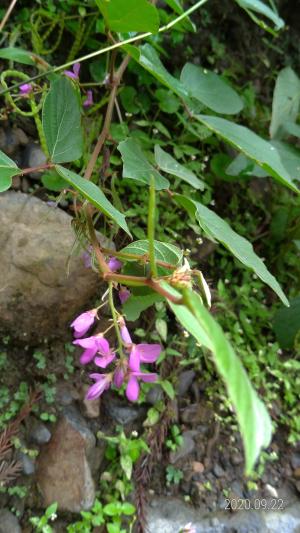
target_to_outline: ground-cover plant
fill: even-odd
[[[143,77],[144,83],[154,90],[156,104],[163,113],[174,115],[188,136],[211,144],[217,142],[215,135],[241,152],[223,171],[230,176],[256,175],[270,177],[298,195],[296,166],[299,162],[298,152],[283,141],[287,134],[297,136],[297,119],[299,107],[299,81],[292,69],[284,69],[276,82],[269,141],[228,117],[238,115],[243,109],[243,99],[223,76],[191,63],[184,64],[179,77],[165,68],[162,34],[174,28],[181,32],[194,29],[189,15],[207,2],[201,0],[185,12],[180,3],[167,1],[164,10],[145,0],[138,3],[123,0],[97,1],[93,3],[92,22],[87,28],[85,18],[87,10],[68,29],[77,35],[66,63],[53,68],[48,61],[59,46],[63,25],[57,16],[50,17],[52,3],[48,3],[46,11],[37,11],[30,23],[33,30],[33,51],[8,46],[1,54],[14,63],[20,62],[42,70],[35,77],[11,67],[1,73],[2,93],[5,99],[4,112],[33,118],[47,162],[35,169],[45,173],[43,179],[62,194],[67,193],[74,203],[74,228],[87,262],[108,285],[103,297],[103,305],[109,304],[117,341],[116,346],[110,346],[106,337],[108,330],[94,336],[88,333],[101,315],[101,307],[84,311],[73,321],[74,343],[82,347],[81,364],[95,364],[100,371],[89,374],[93,382],[87,393],[87,399],[96,398],[110,388],[123,390],[129,401],[138,401],[141,383],[158,381],[158,374],[149,370],[162,354],[166,331],[162,321],[156,326],[160,333],[160,343],[135,343],[128,322],[151,306],[160,302],[173,312],[178,322],[210,353],[216,368],[225,383],[229,399],[236,413],[245,448],[246,473],[250,473],[262,448],[268,446],[271,436],[271,419],[252,385],[232,345],[218,323],[208,309],[211,305],[211,294],[206,280],[198,265],[191,267],[182,250],[182,242],[175,239],[175,230],[159,231],[159,240],[156,239],[161,199],[174,207],[198,239],[200,234],[225,247],[238,260],[274,291],[286,306],[288,301],[279,284],[245,237],[241,236],[204,201],[212,194],[205,177],[205,147],[200,150],[186,143],[179,146],[161,120],[147,120],[147,109],[152,108],[149,94],[141,95],[132,84],[122,86],[127,66],[132,76]],[[262,2],[238,0],[238,4],[258,23],[270,32],[280,29],[283,23],[274,9]],[[0,191],[8,190],[14,176],[29,174],[33,169],[20,169],[6,154],[0,153]],[[124,195],[132,186],[146,203],[141,208],[144,225],[140,228],[136,210],[133,225]],[[98,102],[90,84],[81,81],[83,61],[91,61],[98,85],[107,92]],[[94,34],[101,34],[102,48],[79,58],[75,56]],[[100,247],[96,229],[104,232],[118,247]],[[102,125],[97,113],[104,105],[106,109]],[[89,133],[94,127],[98,141],[94,144]],[[42,43],[40,28],[49,25]],[[145,118],[134,121],[136,111],[145,114]],[[120,124],[111,123],[115,109]],[[106,63],[92,63],[105,54]],[[191,161],[183,160],[189,146]],[[84,126],[88,119],[94,122],[92,128]],[[35,356],[39,365],[43,364],[42,356]],[[292,101],[285,115],[281,111]],[[132,242],[132,234],[139,239]]]

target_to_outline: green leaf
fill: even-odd
[[[143,427],[151,427],[155,425],[159,420],[161,415],[159,411],[153,407],[148,410],[146,420],[144,420],[143,425]]]
[[[125,503],[122,503],[122,513],[126,515],[131,515],[135,513],[135,506],[127,502],[123,502]]]
[[[120,459],[120,464],[128,480],[130,480],[132,475],[133,463],[131,457],[128,455],[122,455]]]
[[[167,380],[163,380],[159,382],[164,391],[171,400],[173,400],[175,397],[175,391],[173,386],[171,382]]]
[[[157,318],[155,322],[155,328],[159,335],[165,343],[167,340],[168,328],[166,320],[165,320],[161,318]]]
[[[300,125],[289,121],[288,122],[284,122],[283,127],[286,132],[290,135],[300,138]]]
[[[243,107],[243,102],[238,93],[225,82],[222,77],[213,72],[192,64],[187,63],[184,67],[181,73],[181,80],[187,91],[190,96],[197,99],[207,107],[218,113],[227,114],[235,114],[240,112]]]
[[[57,192],[63,190],[61,189],[67,188],[68,184],[55,170],[49,170],[49,171],[43,174],[41,180],[43,185],[49,190]]]
[[[230,227],[228,223],[208,208],[201,204],[181,195],[174,195],[174,199],[187,210],[191,217],[195,217],[201,227],[206,234],[221,243],[242,263],[247,267],[253,270],[258,277],[274,290],[285,305],[289,306],[288,300],[282,290],[275,277],[269,272],[264,263],[254,252],[252,244],[243,237],[238,234]]]
[[[0,49],[0,57],[1,59],[5,59],[23,64],[34,66],[36,65],[36,63],[33,58],[37,56],[31,52],[28,51],[21,48],[13,47],[8,47]]]
[[[95,0],[106,22],[106,24],[110,30],[118,32],[146,32],[157,33],[159,26],[159,18],[157,9],[149,1],[145,0]]]
[[[43,128],[51,161],[55,163],[64,163],[73,161],[81,157],[83,150],[83,141],[81,125],[81,109],[79,97],[72,81],[63,76],[53,82],[45,100],[42,113]]]
[[[183,256],[183,251],[171,244],[154,240],[154,244],[155,252],[155,256],[156,260],[160,260],[175,266],[179,265],[181,263]],[[121,250],[121,252],[126,253],[134,254],[138,256],[142,256],[149,253],[149,244],[148,240],[139,240],[131,243]],[[126,259],[126,261],[133,261],[136,259]]]
[[[270,8],[270,7],[260,0],[236,0],[237,4],[247,11],[247,12],[255,22],[261,25],[266,29],[267,29],[266,25],[255,16],[254,13],[265,16],[265,17],[273,22],[277,30],[278,30],[284,27],[284,22],[278,15],[275,11]]]
[[[271,421],[264,405],[258,397],[250,382],[240,361],[219,325],[203,305],[199,296],[190,289],[185,289],[184,296],[187,306],[178,306],[169,302],[170,306],[178,318],[177,307],[183,307],[188,313],[183,322],[184,326],[201,344],[203,344],[203,330],[210,341],[205,346],[212,351],[215,365],[226,386],[229,398],[235,410],[244,444],[246,463],[246,475],[250,474],[262,448],[267,447],[271,439]],[[194,317],[198,325],[198,330],[188,326],[190,314]]]
[[[3,192],[10,188],[12,183],[12,177],[16,175],[21,173],[21,170],[17,167],[16,163],[12,160],[5,154],[0,150],[0,192]]]
[[[298,115],[300,100],[300,81],[297,75],[289,66],[280,71],[276,80],[272,105],[272,115],[270,127],[270,134],[271,138],[283,138],[285,133],[284,123],[290,121],[294,123]]]
[[[151,165],[137,140],[129,138],[119,143],[118,148],[122,156],[123,164],[123,177],[126,178],[132,179],[145,184],[150,185],[151,176],[153,176],[155,180],[155,188],[158,190],[167,189],[170,185],[168,180],[161,176],[159,172]]]
[[[70,184],[86,199],[104,214],[111,219],[129,235],[131,235],[125,219],[125,216],[113,206],[103,193],[99,187],[93,183],[81,177],[75,173],[57,164],[55,168],[60,176],[61,176]]]
[[[160,88],[155,91],[155,97],[158,99],[160,108],[163,112],[172,114],[173,113],[177,112],[180,106],[180,102],[177,96],[173,94],[174,93],[169,90],[163,89],[164,88]]]
[[[294,145],[285,143],[285,142],[277,140],[273,140],[272,144],[276,149],[280,157],[282,164],[289,174],[296,180],[300,183],[300,151]]]
[[[145,44],[139,48],[132,46],[128,45],[123,47],[139,64],[149,72],[164,85],[171,89],[174,93],[183,98],[188,97],[188,93],[183,84],[176,78],[169,73],[162,63],[158,54],[154,48],[149,44]]]
[[[153,304],[157,302],[162,301],[162,297],[154,292],[149,294],[143,295],[131,295],[122,306],[122,309],[128,321],[133,321],[137,320],[142,312],[153,305]]]
[[[251,160],[242,153],[239,153],[236,157],[226,168],[226,174],[233,176],[239,176],[244,177],[242,176],[248,177],[246,176],[254,177],[252,176],[259,177],[266,177],[270,174],[259,166],[252,160]]]
[[[121,513],[121,503],[117,501],[113,502],[112,502],[105,505],[103,509],[104,514],[108,515],[109,516],[113,516],[120,515]]]
[[[299,189],[293,184],[294,176],[291,176],[283,165],[278,152],[273,145],[257,135],[246,127],[239,125],[222,118],[218,117],[202,115],[195,115],[195,118],[214,132],[241,151],[247,156],[252,159],[261,167],[268,172],[268,174],[284,185],[288,187],[299,194]]]
[[[204,190],[204,184],[202,180],[198,179],[196,175],[192,171],[180,164],[169,154],[162,149],[159,145],[155,145],[155,159],[158,166],[161,170],[169,174],[174,175],[180,178],[184,181],[188,183],[196,189]]]
[[[300,296],[290,300],[290,306],[288,309],[284,308],[280,308],[277,312],[274,319],[274,330],[277,338],[282,348],[287,349],[293,348],[295,339],[297,335],[300,330]]]

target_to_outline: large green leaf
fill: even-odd
[[[283,165],[278,152],[272,144],[260,137],[246,127],[234,123],[219,117],[203,115],[195,115],[195,118],[229,143],[233,145],[269,173],[269,175],[299,194],[299,190],[293,182],[295,176],[291,176]]]
[[[264,263],[254,252],[252,244],[243,237],[238,234],[231,228],[227,222],[205,206],[184,196],[175,194],[174,199],[186,209],[190,216],[195,217],[201,227],[206,234],[221,243],[243,264],[254,271],[258,277],[273,289],[285,305],[289,305],[288,300],[282,290],[275,277],[269,272]]]
[[[274,140],[270,142],[276,149],[280,157],[281,162],[284,167],[291,176],[293,176],[293,179],[300,182],[300,151],[294,145],[285,143],[284,141]]]
[[[21,170],[17,167],[16,163],[7,156],[0,150],[0,192],[3,192],[10,188],[12,181],[12,177],[16,175],[21,173]]]
[[[144,295],[138,295],[132,294],[125,302],[122,307],[122,311],[126,316],[127,321],[133,321],[137,320],[142,312],[157,302],[162,301],[163,298],[158,294],[154,292]]]
[[[155,254],[156,260],[163,261],[172,265],[176,266],[180,264],[182,260],[183,256],[183,251],[171,244],[163,242],[158,241],[154,241]],[[138,256],[142,256],[149,253],[149,244],[148,240],[139,240],[131,243],[121,250],[123,253],[127,253],[134,254]]]
[[[274,328],[276,336],[282,348],[289,349],[293,348],[294,343],[296,336],[300,330],[300,296],[290,300],[290,308],[280,308],[277,312],[275,316],[274,323]]]
[[[123,141],[118,145],[118,149],[121,153],[123,162],[123,177],[135,180],[145,184],[150,185],[151,176],[153,176],[155,183],[155,187],[157,190],[166,189],[170,186],[169,181],[160,174],[148,160],[137,140],[129,138]]]
[[[227,114],[235,114],[240,112],[243,107],[243,102],[238,93],[225,82],[220,76],[213,72],[192,64],[187,63],[184,67],[181,73],[181,81],[190,96],[195,98],[205,105],[207,107],[218,113]]]
[[[276,82],[274,92],[272,106],[272,115],[270,127],[270,134],[271,138],[277,138],[279,139],[284,137],[285,131],[284,126],[285,122],[295,122],[299,111],[300,97],[300,81],[297,75],[289,66],[279,72]]]
[[[199,295],[187,288],[184,292],[185,305],[178,305],[168,302],[180,322],[198,341],[212,351],[215,365],[226,386],[229,398],[235,410],[244,444],[246,463],[246,474],[250,474],[262,448],[266,447],[270,444],[272,428],[270,418],[266,409],[254,390],[240,361],[219,325],[204,306]]]
[[[188,183],[196,189],[204,190],[204,184],[202,180],[198,179],[196,175],[190,170],[184,166],[180,164],[169,154],[162,149],[159,145],[155,145],[155,159],[158,166],[161,170],[169,174],[174,175],[180,178],[184,181]]]
[[[262,21],[258,20],[254,13],[258,13],[258,14],[263,16],[273,22],[277,30],[281,29],[284,25],[284,21],[278,16],[279,15],[261,0],[235,0],[241,7],[247,11],[247,12],[255,22],[261,25],[267,29]]]
[[[159,26],[159,18],[157,9],[147,0],[95,0],[105,20],[107,26],[110,30],[118,32],[146,32],[157,33]]]
[[[174,93],[183,98],[188,98],[188,93],[186,89],[182,83],[176,78],[169,73],[162,63],[158,54],[154,48],[148,43],[139,47],[135,47],[130,45],[124,46],[124,49],[143,67],[149,72],[164,85],[171,89]]]
[[[1,59],[5,59],[23,64],[34,66],[36,63],[33,58],[33,57],[37,57],[33,53],[28,51],[21,48],[13,47],[8,47],[0,49],[0,57]]]
[[[114,207],[106,197],[98,186],[73,172],[57,164],[55,168],[59,175],[70,184],[86,199],[104,214],[111,219],[126,232],[130,235],[130,233],[124,215]]]
[[[81,157],[83,150],[83,141],[81,125],[81,110],[79,97],[72,81],[63,76],[53,82],[44,103],[42,115],[43,124],[43,128],[51,161],[55,163],[63,163],[73,161]]]

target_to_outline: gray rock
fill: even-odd
[[[296,453],[298,452],[294,453],[293,453],[291,457],[291,464],[293,469],[296,469],[300,467],[300,453]]]
[[[31,422],[31,426],[28,437],[29,437],[29,440],[36,444],[40,445],[48,443],[51,437],[51,434],[48,428],[42,423],[38,421],[34,420],[32,421]]]
[[[148,390],[146,397],[146,402],[152,405],[154,405],[159,401],[163,399],[163,390],[161,386],[157,384],[157,385],[152,386],[151,389]]]
[[[131,405],[124,403],[122,399],[112,394],[107,393],[103,398],[103,401],[107,415],[111,417],[116,423],[123,425],[127,425],[143,417],[145,413],[145,409],[137,405]]]
[[[59,337],[63,339],[68,336],[70,323],[81,310],[85,310],[90,300],[99,290],[99,279],[96,273],[85,267],[80,256],[70,258],[69,273],[66,267],[75,238],[71,223],[71,217],[59,209],[53,209],[39,199],[21,193],[10,192],[0,195],[0,257],[1,269],[0,316],[1,329],[16,339],[34,344],[46,338]]]
[[[186,525],[191,523],[195,529],[196,533],[299,533],[300,521],[300,507],[297,503],[284,511],[273,512],[243,511],[232,514],[227,512],[219,512],[207,516],[207,512],[190,506],[178,499],[172,498],[160,497],[153,500],[147,509],[148,527],[149,533],[177,533]]]
[[[39,145],[35,143],[29,143],[25,150],[23,163],[26,168],[39,166],[45,164],[47,160],[47,158],[43,151]],[[40,179],[41,175],[41,172],[32,172],[28,175],[33,179]]]
[[[213,465],[213,471],[214,475],[218,478],[223,477],[225,474],[225,472],[223,468],[217,463]]]
[[[20,145],[25,145],[29,142],[27,136],[22,129],[18,128],[0,128],[0,150],[1,150],[11,157],[15,155],[16,152]]]
[[[184,396],[187,392],[191,385],[195,377],[195,372],[192,370],[186,370],[179,375],[179,378],[178,383],[176,388],[178,396]]]
[[[64,411],[53,432],[52,437],[48,444],[43,447],[37,461],[37,473],[36,477],[38,486],[43,497],[43,504],[46,508],[52,501],[57,501],[59,509],[74,512],[91,509],[95,498],[95,488],[89,462],[89,455],[94,461],[95,438],[82,417],[73,407],[67,407]]]
[[[18,521],[15,515],[8,510],[6,509],[0,509],[0,533],[22,533],[22,531]]]
[[[20,461],[22,465],[22,469],[25,475],[29,476],[34,474],[36,469],[35,466],[35,459],[34,459],[30,457],[25,453],[21,452],[17,454],[18,461],[19,460]]]
[[[193,439],[193,432],[187,431],[189,432],[184,432],[182,435],[183,439],[183,443],[178,447],[176,451],[170,453],[169,459],[171,464],[175,464],[177,462],[181,459],[187,456],[193,452],[195,448],[195,443]]]

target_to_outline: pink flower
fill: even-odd
[[[71,327],[74,328],[74,334],[75,338],[78,338],[83,336],[93,324],[96,316],[97,316],[97,309],[93,309],[79,315],[71,324]]]
[[[124,381],[125,376],[125,372],[123,368],[121,367],[117,367],[114,373],[114,379],[113,377],[114,385],[118,388],[120,388],[122,385]]]
[[[138,379],[142,380],[144,382],[153,382],[157,380],[157,374],[153,373],[134,372],[130,372],[128,381],[126,389],[126,395],[128,400],[131,401],[137,401],[139,394],[140,388],[139,384]]]
[[[92,373],[94,374],[90,374],[90,378],[94,379],[95,383],[89,387],[89,388],[86,395],[86,399],[88,400],[92,400],[97,398],[106,390],[110,387],[112,379],[112,374],[106,374]]]
[[[133,344],[131,350],[129,358],[129,368],[134,372],[140,372],[140,363],[152,363],[156,361],[160,355],[162,348],[160,344],[139,344],[137,345]]]
[[[124,324],[121,324],[120,331],[121,337],[123,341],[126,345],[130,345],[132,344],[132,340],[129,332],[124,321]]]
[[[20,88],[20,93],[18,93],[22,96],[28,95],[32,90],[32,85],[27,83],[20,85],[19,90]]]
[[[120,301],[122,305],[126,302],[129,297],[130,297],[131,293],[126,287],[121,287],[118,294],[119,296]]]
[[[92,90],[88,90],[87,92],[87,96],[83,103],[84,108],[85,107],[89,107],[93,105],[93,95]]]
[[[101,355],[100,356],[96,357],[94,361],[97,366],[101,368],[106,368],[115,358],[115,354],[111,349],[108,342],[105,338],[100,339],[97,342],[98,347],[97,354]]]
[[[86,364],[92,361],[99,350],[104,353],[107,347],[106,345],[107,341],[103,337],[101,333],[97,335],[86,338],[73,341],[73,344],[78,345],[85,349],[80,358],[80,364]]]
[[[109,265],[110,270],[114,272],[118,270],[122,267],[122,262],[117,259],[118,258],[112,257],[111,257],[108,262],[108,267]]]
[[[156,381],[158,377],[156,373],[134,372],[130,370],[126,372],[126,369],[122,366],[120,366],[115,370],[113,380],[114,384],[117,388],[121,387],[125,380],[127,380],[126,393],[128,400],[132,401],[136,401],[138,398],[140,389],[139,385],[138,380],[139,379],[145,382],[152,382]]]
[[[72,79],[77,80],[79,79],[80,65],[79,61],[78,63],[75,63],[72,68],[72,71],[68,70],[65,70],[64,73],[67,76]]]

